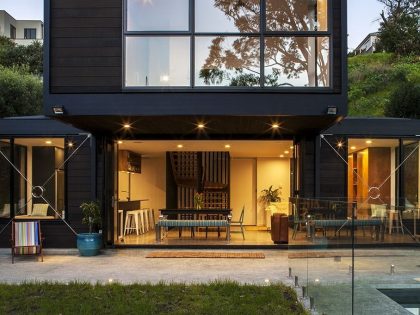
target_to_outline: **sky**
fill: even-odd
[[[350,50],[355,49],[368,33],[377,31],[379,25],[379,13],[382,11],[383,5],[376,0],[348,0],[348,46]],[[17,19],[36,19],[43,20],[43,0],[0,0],[0,10],[5,10]]]

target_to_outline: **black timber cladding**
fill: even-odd
[[[121,91],[122,77],[122,0],[50,0],[50,93],[117,92]]]

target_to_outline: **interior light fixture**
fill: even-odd
[[[294,146],[290,146],[290,149],[294,149]]]
[[[338,142],[337,145],[340,149],[341,148],[343,147],[343,143],[342,142]]]
[[[178,148],[183,148],[183,145],[182,144],[178,144],[177,147]]]
[[[351,150],[355,150],[357,148],[355,146],[351,146]]]
[[[284,151],[285,154],[289,154],[290,152],[286,150],[287,151]]]
[[[68,142],[68,147],[73,147],[73,143],[72,142]]]
[[[225,148],[229,149],[230,147],[231,149],[231,145],[227,144],[226,143]]]
[[[126,129],[132,128],[131,127],[131,125],[127,123],[126,123],[122,126]]]
[[[273,123],[272,126],[273,129],[277,129],[281,126],[277,123]]]
[[[48,140],[44,142],[49,145],[52,144],[52,141]]]
[[[368,140],[367,139],[366,144],[372,144],[372,140]]]
[[[280,155],[280,158],[284,158],[284,155]]]
[[[200,129],[204,129],[205,128],[205,124],[204,123],[201,123],[197,124],[197,127]]]
[[[52,109],[54,114],[57,115],[64,115],[65,111],[63,106],[53,106]]]
[[[120,140],[116,143],[120,144],[123,144],[123,141]]]

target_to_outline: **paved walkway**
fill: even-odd
[[[233,280],[242,283],[266,284],[268,282],[282,282],[292,286],[292,280],[288,278],[288,268],[291,267],[293,275],[298,275],[300,284],[309,285],[310,291],[318,300],[314,303],[323,307],[327,314],[348,314],[351,289],[351,274],[349,268],[351,257],[344,257],[350,250],[333,251],[344,254],[342,257],[288,259],[288,254],[300,251],[274,250],[246,250],[254,252],[264,252],[266,259],[149,259],[144,257],[153,250],[128,249],[126,250],[108,250],[98,257],[80,257],[75,254],[65,253],[59,255],[46,251],[43,263],[37,263],[33,257],[16,258],[15,264],[11,265],[10,251],[0,250],[0,281],[10,283],[19,283],[25,281],[56,281],[60,282],[79,281],[95,283],[105,283],[117,281],[123,283],[145,282],[156,283],[161,281],[172,282],[206,282],[214,280]],[[380,293],[376,288],[420,288],[420,250],[404,249],[388,249],[384,250],[356,250],[356,304],[360,311],[355,314],[406,314],[399,305]],[[395,274],[390,273],[391,264],[395,265]]]

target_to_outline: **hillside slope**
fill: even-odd
[[[407,81],[409,81],[420,84],[420,57],[410,57],[398,58],[392,54],[386,53],[377,53],[373,54],[350,57],[348,61],[349,81],[349,116],[384,116],[384,109],[391,93]]]

